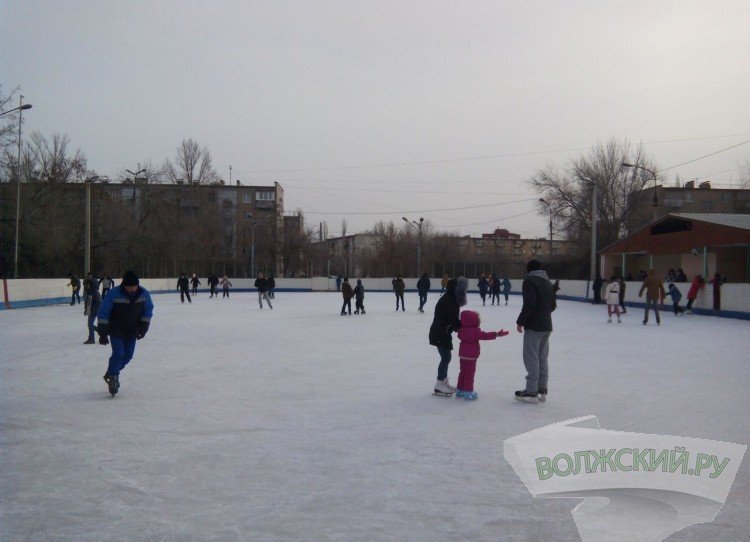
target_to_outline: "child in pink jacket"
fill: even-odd
[[[474,390],[474,379],[477,360],[480,354],[480,340],[495,340],[498,336],[502,337],[510,333],[502,329],[498,332],[485,332],[480,329],[480,316],[476,311],[466,310],[460,314],[461,327],[458,332],[458,337],[460,341],[459,351],[460,365],[460,371],[457,384],[456,398],[462,397],[467,400],[478,400],[478,395]]]

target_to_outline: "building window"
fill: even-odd
[[[702,202],[702,210],[706,211],[710,211],[712,208],[712,202],[710,201],[706,201]]]
[[[249,192],[243,192],[242,195],[242,202],[246,204],[251,203],[251,193]]]
[[[209,192],[208,195],[208,201],[212,203],[215,203],[216,201],[216,193],[212,192]]]
[[[259,191],[257,192],[256,193],[256,200],[263,201],[274,201],[275,197],[274,196],[274,192],[266,191]]]
[[[250,220],[254,219],[253,218],[253,214],[250,212],[246,212],[244,216],[245,216],[245,219]]]
[[[229,199],[224,199],[222,202],[222,206],[225,208],[231,208],[233,204],[233,202]]]
[[[684,201],[688,202],[692,202],[692,192],[690,191],[686,191],[684,194]]]
[[[476,239],[475,242],[475,246],[478,247],[482,247],[483,245],[483,239]]]
[[[724,203],[726,203],[730,202],[730,194],[725,192],[726,193],[722,193],[721,197],[721,201]]]

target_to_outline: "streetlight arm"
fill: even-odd
[[[7,114],[11,113],[15,111],[21,111],[30,109],[33,107],[32,104],[23,104],[23,105],[0,113],[0,116],[3,116]]]

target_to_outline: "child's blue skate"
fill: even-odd
[[[465,397],[468,392],[458,389],[457,388],[455,394],[456,398],[461,398]]]
[[[470,401],[477,400],[479,396],[477,392],[473,391],[469,392],[464,392],[463,398],[468,401]]]

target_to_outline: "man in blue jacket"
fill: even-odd
[[[136,340],[143,339],[148,331],[153,311],[153,304],[149,292],[139,285],[139,280],[134,271],[127,271],[124,275],[120,286],[113,288],[103,300],[98,315],[98,323],[99,343],[104,345],[111,344],[112,350],[107,371],[103,378],[108,384],[110,394],[114,397],[120,387],[119,374],[132,358],[134,353]]]

